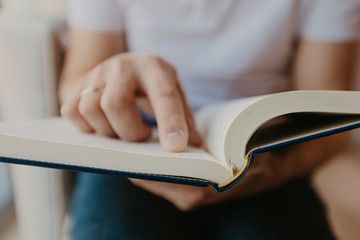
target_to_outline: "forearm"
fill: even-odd
[[[293,72],[293,86],[294,90],[314,89],[333,90],[352,90],[355,58],[356,49],[357,47],[356,43],[342,43],[320,42],[309,40],[302,40],[298,47],[294,63]],[[278,164],[279,172],[284,179],[289,179],[309,173],[346,145],[349,134],[343,133],[319,139],[288,147],[286,151],[281,150],[275,154],[275,158],[284,159]]]
[[[356,42],[323,42],[308,40],[303,40],[299,45],[294,63],[293,76],[294,90],[314,89],[327,90],[352,90],[353,85],[357,44]],[[304,143],[293,147],[293,151],[290,151],[288,157],[288,166],[282,166],[288,169],[290,176],[299,176],[310,172],[315,168],[328,159],[336,152],[344,146],[347,142],[348,134],[344,133]]]
[[[334,43],[320,42],[308,40],[303,40],[298,46],[292,70],[292,74],[293,90],[306,90],[310,89],[315,90],[351,90],[353,87],[357,48],[358,44],[356,42],[342,43]]]

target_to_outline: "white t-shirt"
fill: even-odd
[[[126,31],[129,51],[158,54],[175,66],[178,71],[180,79],[191,103],[196,108],[207,103],[221,100],[288,90],[290,85],[290,80],[286,70],[292,57],[295,41],[301,37],[323,41],[351,41],[359,38],[360,0],[268,0],[264,1],[248,0],[68,0],[68,20],[70,25],[103,32]]]

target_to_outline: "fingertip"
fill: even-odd
[[[184,131],[180,130],[174,130],[174,131],[167,133],[162,141],[162,146],[165,151],[172,152],[180,152],[184,151],[187,145],[188,141],[188,139]]]

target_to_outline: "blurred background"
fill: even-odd
[[[56,115],[58,111],[56,99],[56,83],[63,55],[63,44],[66,39],[66,28],[64,20],[66,13],[65,0],[0,0],[0,120],[29,119]],[[59,239],[63,230],[66,226],[66,212],[70,195],[69,185],[66,174],[61,171],[0,164],[0,240],[22,239],[27,240],[42,240]],[[313,176],[313,184],[327,208],[329,221],[335,234],[338,239],[360,239],[360,147],[360,130],[353,131],[353,138],[352,143],[346,151],[336,156],[328,164],[317,171]],[[358,70],[356,74],[358,89],[360,89],[360,61],[357,62]]]

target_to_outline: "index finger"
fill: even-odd
[[[158,127],[160,142],[164,150],[172,152],[182,152],[188,144],[188,128],[184,109],[184,104],[181,97],[180,90],[178,89],[177,78],[171,72],[171,71],[158,67],[157,68],[153,68],[141,76],[141,81],[152,106],[158,125]]]

